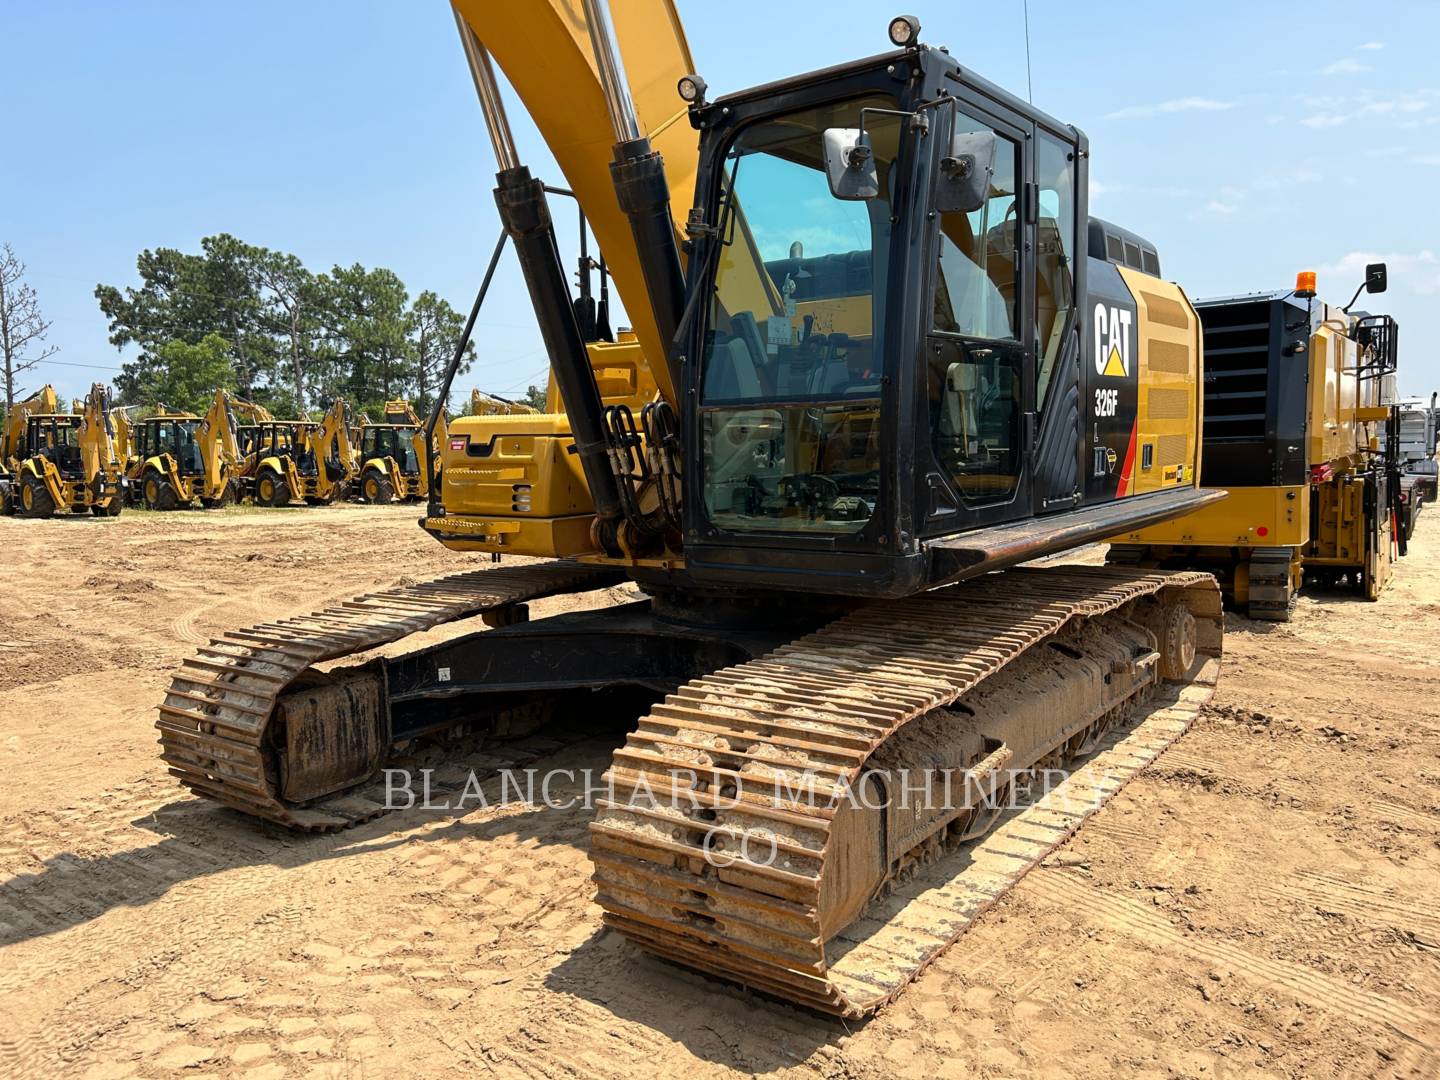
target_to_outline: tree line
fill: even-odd
[[[108,322],[110,342],[118,348],[137,347],[138,355],[124,364],[114,383],[120,403],[201,411],[214,390],[221,387],[262,404],[277,416],[298,415],[343,396],[355,409],[375,414],[386,399],[407,398],[423,413],[433,406],[465,318],[434,291],[425,290],[412,299],[403,281],[390,269],[335,265],[327,272],[311,272],[296,256],[247,243],[224,233],[202,239],[199,255],[165,247],[141,252],[137,259],[139,287],[96,286],[95,295]],[[471,344],[459,370],[468,372],[475,355]]]

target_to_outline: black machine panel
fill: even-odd
[[[1138,319],[1136,302],[1113,263],[1090,257],[1088,271],[1089,296],[1081,324],[1083,356],[1081,366],[1083,385],[1081,406],[1085,420],[1087,450],[1082,465],[1084,476],[1084,501],[1088,504],[1126,496],[1133,471],[1138,403]]]
[[[1202,484],[1221,487],[1292,486],[1306,483],[1305,438],[1311,316],[1306,303],[1289,292],[1199,301],[1195,306],[1201,317],[1204,339],[1204,411]]]

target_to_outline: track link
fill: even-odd
[[[362,596],[304,616],[260,624],[213,639],[181,664],[159,708],[160,753],[172,774],[194,793],[242,812],[303,831],[330,831],[354,825],[383,813],[384,805],[367,785],[296,806],[281,797],[270,738],[280,696],[316,664],[360,653],[411,634],[545,596],[594,590],[623,582],[622,572],[559,559],[551,562],[472,571]]]
[[[1249,562],[1249,595],[1247,607],[1249,617],[1256,620],[1283,622],[1290,621],[1294,592],[1292,585],[1292,554],[1289,548],[1259,548],[1252,551]]]
[[[1223,628],[1219,588],[1207,573],[1149,573],[1116,567],[1021,568],[909,599],[866,607],[762,658],[694,680],[653,710],[617,753],[605,780],[616,797],[602,801],[591,831],[594,876],[606,923],[647,950],[686,966],[829,1013],[861,1017],[889,1000],[1018,878],[1065,838],[1122,782],[1181,734],[1213,691]],[[875,901],[843,929],[822,926],[828,863],[845,858],[832,842],[839,790],[856,779],[877,749],[905,723],[949,705],[1069,623],[1118,611],[1135,599],[1156,595],[1183,604],[1196,621],[1196,659],[1172,701],[1127,737],[1119,757],[1071,776],[1094,797],[1079,807],[1047,796],[970,853],[969,866],[957,874],[942,857],[935,888]],[[1087,729],[1057,717],[1067,736],[1089,743],[1115,716],[1086,719]]]

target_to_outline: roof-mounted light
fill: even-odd
[[[920,23],[917,17],[909,15],[902,15],[891,20],[888,28],[889,38],[895,46],[903,48],[911,46],[917,43],[920,30]]]
[[[1311,298],[1316,295],[1317,281],[1317,275],[1315,271],[1302,271],[1297,273],[1295,291],[1296,295],[1301,298]]]
[[[704,104],[706,87],[705,81],[699,76],[693,73],[682,76],[677,82],[677,91],[682,100],[692,106],[700,106]]]

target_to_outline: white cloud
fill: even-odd
[[[1440,166],[1440,154],[1433,154],[1428,154],[1418,155],[1411,158],[1412,163],[1426,166]]]
[[[1347,253],[1335,262],[1317,268],[1317,273],[1323,279],[1333,280],[1340,289],[1352,289],[1363,280],[1365,265],[1383,261],[1387,266],[1391,287],[1421,294],[1440,293],[1440,260],[1432,249],[1424,249],[1416,253],[1381,253],[1358,251]]]
[[[1215,100],[1201,97],[1192,96],[1152,104],[1132,105],[1106,114],[1105,119],[1115,120],[1126,119],[1137,119],[1189,111],[1219,111],[1234,108],[1233,102]]]
[[[1388,97],[1380,97],[1370,90],[1351,95],[1297,95],[1296,99],[1314,112],[1300,122],[1306,126],[1314,128],[1336,127],[1350,120],[1389,118],[1397,127],[1408,128],[1428,126],[1431,119],[1417,115],[1430,111],[1440,98],[1440,91],[1431,87],[1402,91]]]
[[[1325,75],[1358,74],[1371,70],[1369,66],[1361,63],[1353,58],[1346,57],[1338,60],[1323,68],[1321,73]]]
[[[1322,183],[1326,179],[1323,174],[1309,167],[1301,166],[1282,173],[1269,173],[1256,177],[1252,182],[1252,186],[1259,191],[1289,190],[1299,185]]]
[[[1363,50],[1379,50],[1385,48],[1384,42],[1372,41],[1362,44],[1359,48]]]
[[[1246,197],[1246,192],[1241,188],[1227,185],[1214,192],[1214,196],[1191,214],[1192,218],[1198,219],[1230,217],[1239,212]]]

